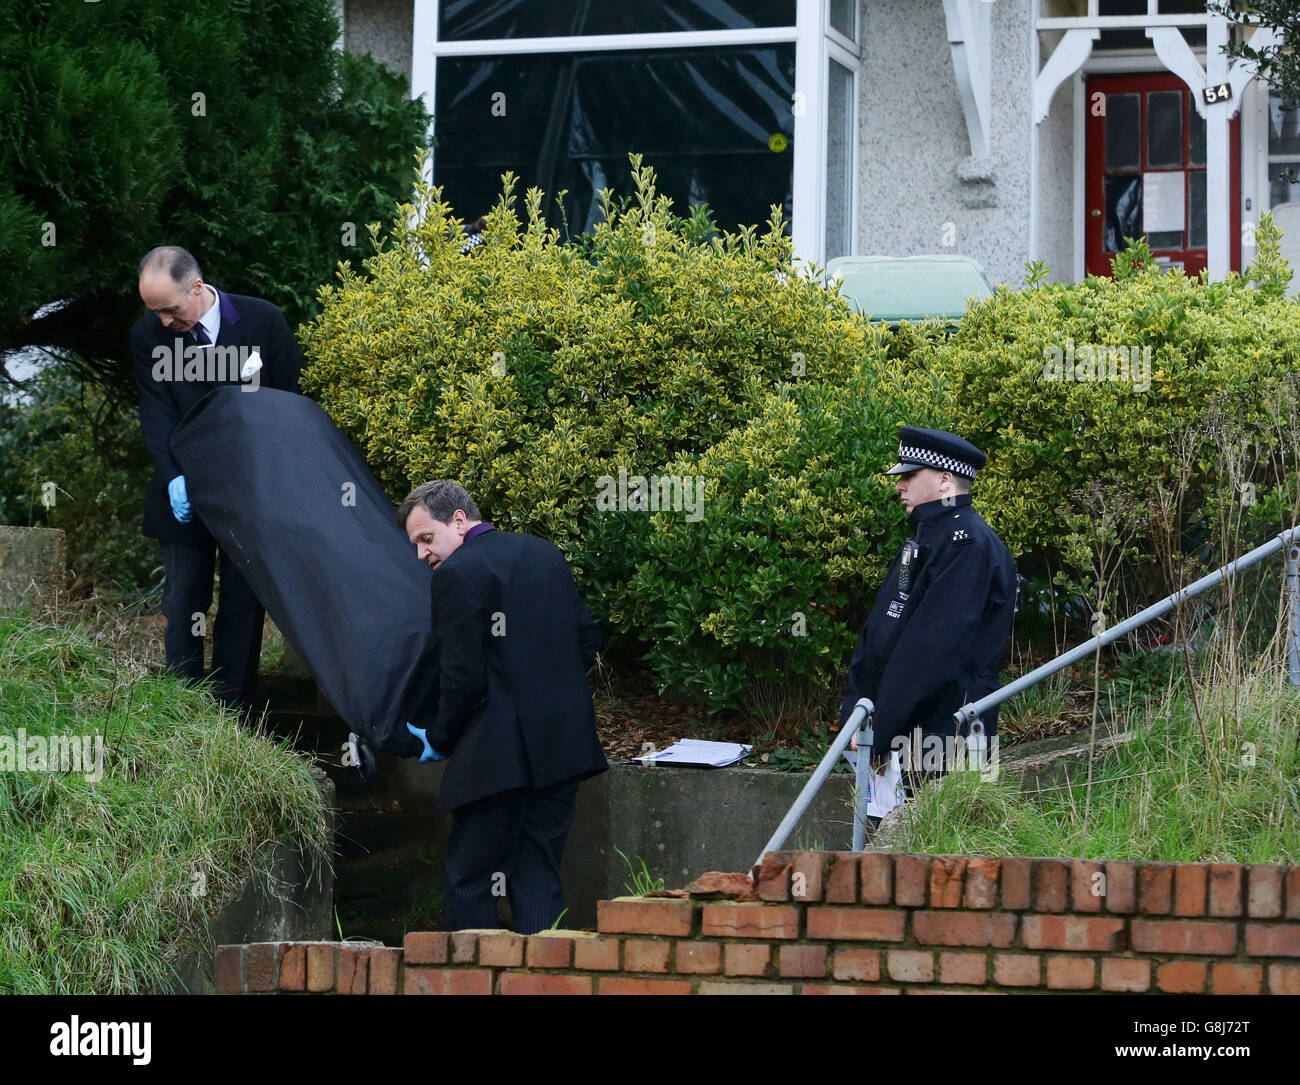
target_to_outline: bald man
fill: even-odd
[[[167,668],[193,680],[203,678],[205,617],[212,601],[214,571],[220,554],[220,600],[213,631],[213,669],[217,697],[246,711],[257,671],[264,611],[232,561],[219,548],[192,508],[184,476],[170,449],[171,436],[180,420],[207,393],[220,385],[237,384],[253,394],[261,385],[296,393],[303,358],[282,311],[267,300],[225,293],[204,281],[196,258],[179,246],[161,246],[148,252],[139,265],[139,294],[148,311],[129,331],[142,431],[156,469],[146,494],[142,534],[160,540],[165,576],[162,610],[168,621],[165,640]]]

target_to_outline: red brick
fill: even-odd
[[[591,976],[506,972],[501,975],[499,994],[504,995],[591,995],[593,990],[593,981]]]
[[[785,945],[779,947],[779,973],[782,978],[824,978],[827,973],[827,947],[823,945],[807,944]]]
[[[939,952],[940,983],[948,984],[983,985],[987,983],[987,957],[981,953],[946,952]]]
[[[1138,906],[1140,912],[1147,915],[1168,914],[1172,906],[1173,865],[1166,863],[1144,863],[1139,866],[1138,877]]]
[[[790,876],[793,864],[793,853],[785,851],[764,853],[754,879],[758,897],[764,901],[775,901],[780,902],[790,900]]]
[[[620,940],[615,938],[608,939],[592,937],[575,938],[574,945],[574,968],[579,970],[598,971],[616,971],[620,968],[619,957]]]
[[[817,902],[823,900],[826,861],[827,857],[825,852],[802,851],[795,853],[791,874],[791,899],[801,903]]]
[[[1286,888],[1286,905],[1285,916],[1289,919],[1300,919],[1300,866],[1291,866],[1285,878]]]
[[[1101,898],[1105,883],[1102,864],[1098,862],[1077,860],[1070,863],[1071,909],[1077,913],[1092,913],[1101,911]]]
[[[490,995],[494,992],[492,971],[485,969],[431,968],[406,968],[404,972],[403,993],[407,995]]]
[[[895,886],[895,902],[899,905],[924,907],[927,900],[928,876],[928,857],[912,855],[896,855],[895,860],[894,882]]]
[[[1159,964],[1156,973],[1156,985],[1158,990],[1165,993],[1192,994],[1204,993],[1208,969],[1204,962],[1180,961],[1172,961]]]
[[[669,973],[672,945],[670,941],[663,940],[629,939],[624,941],[624,971],[631,973],[649,972],[654,973]]]
[[[1174,868],[1174,914],[1180,916],[1200,916],[1206,914],[1208,871],[1207,864],[1181,863]]]
[[[693,981],[686,980],[629,978],[603,976],[598,978],[597,993],[601,995],[690,995]]]
[[[1050,859],[1037,859],[1033,861],[1035,890],[1035,911],[1052,913],[1065,911],[1069,905],[1069,864],[1066,860]]]
[[[239,945],[222,945],[217,947],[214,957],[214,986],[217,994],[239,994],[244,993],[242,972],[244,947]]]
[[[942,856],[932,860],[930,868],[930,892],[931,908],[957,908],[961,906],[967,862],[966,858],[958,856]]]
[[[1239,994],[1258,994],[1262,992],[1263,970],[1262,965],[1252,965],[1229,963],[1215,963],[1212,970],[1211,990],[1214,995]]]
[[[537,969],[560,969],[571,967],[573,956],[574,938],[569,935],[549,934],[543,931],[528,937],[525,954],[526,967]]]
[[[903,993],[897,988],[871,987],[836,984],[804,984],[801,988],[801,994],[808,995],[897,995]]]
[[[1017,916],[1004,914],[949,912],[916,912],[913,918],[913,930],[918,943],[957,946],[992,946],[1003,948],[1010,946],[1014,938]]]
[[[1267,924],[1247,923],[1246,928],[1246,952],[1249,957],[1300,957],[1300,926],[1292,924]]]
[[[1102,960],[1101,979],[1102,990],[1138,993],[1149,989],[1151,962],[1142,959],[1120,958],[1106,958]]]
[[[336,991],[340,994],[365,994],[367,986],[370,946],[351,946],[345,945],[340,948],[337,969]]]
[[[449,963],[449,949],[450,935],[446,932],[422,932],[407,933],[404,940],[404,962],[409,965],[435,964],[440,965]]]
[[[372,995],[393,995],[397,993],[398,966],[402,956],[401,950],[390,947],[375,947],[370,958],[368,985],[368,993]]]
[[[1209,869],[1209,901],[1208,914],[1213,916],[1232,917],[1241,915],[1242,897],[1242,868],[1236,864],[1212,864]]]
[[[1002,899],[1002,908],[1010,910],[1019,910],[1028,909],[1031,904],[1031,861],[1026,858],[1009,858],[1002,859],[1000,874]]]
[[[889,950],[887,954],[887,965],[890,978],[895,981],[904,982],[932,982],[934,977],[934,954],[930,952],[899,950]]]
[[[888,853],[865,853],[861,858],[861,899],[864,904],[887,905],[892,902],[893,886],[893,856]]]
[[[1248,888],[1248,915],[1253,918],[1266,918],[1282,916],[1282,867],[1267,865],[1253,865],[1249,867]]]
[[[598,902],[598,930],[602,933],[623,933],[685,937],[691,935],[695,907],[688,901],[649,899],[624,899]],[[706,905],[706,909],[718,905]]]
[[[981,995],[1004,995],[1010,993],[1005,991],[979,991],[954,987],[932,986],[934,987],[909,987],[902,990],[908,995],[954,995],[958,996]]]
[[[479,931],[456,931],[450,933],[450,964],[474,964],[477,950]]]
[[[1002,986],[1035,987],[1040,985],[1040,962],[1038,957],[1033,955],[1007,954],[995,954],[993,960],[993,978],[995,983]]]
[[[1229,923],[1201,922],[1190,920],[1133,920],[1130,925],[1130,947],[1137,952],[1207,955],[1233,955],[1236,951],[1236,925]]]
[[[757,903],[705,903],[703,910],[703,934],[707,937],[731,937],[796,939],[799,935],[799,908]],[[820,909],[810,909],[810,913]]]
[[[976,857],[970,859],[966,872],[966,881],[964,899],[964,907],[974,909],[991,909],[996,907],[998,882],[1001,860],[994,858]]]
[[[807,937],[811,939],[888,941],[901,942],[904,937],[906,915],[903,911],[862,908],[815,907],[807,911]]]
[[[771,946],[767,944],[743,943],[727,943],[725,947],[724,972],[726,976],[767,976],[771,963]]]
[[[525,940],[524,936],[508,932],[480,934],[478,939],[479,953],[478,963],[483,966],[509,968],[523,966]]]
[[[335,966],[338,947],[330,943],[314,943],[307,946],[307,991],[320,993],[331,990],[335,987]]]
[[[826,882],[824,898],[827,903],[856,903],[858,898],[858,873],[860,865],[860,855],[852,852],[837,852],[832,855],[831,863]]]
[[[246,990],[251,991],[269,991],[277,989],[280,970],[281,947],[279,943],[257,943],[246,946]]]
[[[832,975],[836,980],[849,981],[863,981],[874,982],[880,980],[880,951],[872,949],[836,949],[832,961]]]
[[[1272,994],[1279,994],[1300,995],[1300,965],[1271,964],[1268,969],[1269,989]]]
[[[301,944],[293,944],[285,947],[280,969],[280,989],[288,991],[306,991],[306,947]]]
[[[1106,877],[1104,902],[1106,911],[1116,914],[1131,914],[1137,910],[1137,871],[1134,862],[1105,862],[1105,871]]]
[[[682,941],[675,944],[675,969],[678,973],[689,974],[714,974],[719,972],[721,967],[721,945],[716,942],[688,942]]]
[[[1110,952],[1124,948],[1120,943],[1125,923],[1125,919],[1108,917],[1026,915],[1022,919],[1021,933],[1024,945],[1031,949],[1085,950]]]
[[[1058,990],[1091,990],[1096,983],[1096,962],[1092,958],[1061,956],[1048,956],[1047,961],[1047,988]]]

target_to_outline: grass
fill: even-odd
[[[1300,691],[1284,684],[1275,665],[1230,674],[1212,665],[1196,684],[1176,683],[1144,709],[1134,701],[1127,722],[1132,738],[1099,758],[1094,765],[1089,798],[1083,773],[1066,783],[1034,793],[1022,793],[1015,780],[1004,775],[996,782],[980,781],[977,773],[959,772],[921,790],[891,849],[926,853],[1079,857],[1096,859],[1254,863],[1295,863],[1300,855],[1300,739],[1294,722],[1300,714]]]
[[[640,867],[638,871],[634,866],[630,858],[616,846],[614,849],[624,861],[628,868],[631,881],[626,883],[624,887],[630,896],[643,896],[650,892],[664,890],[664,881],[662,877],[655,877],[650,875],[645,861],[641,856],[636,857]]]
[[[102,633],[26,617],[0,619],[0,735],[104,735],[103,776],[96,782],[74,772],[0,771],[0,993],[135,993],[165,988],[177,957],[200,946],[206,921],[253,876],[267,878],[276,841],[291,840],[311,856],[317,875],[331,851],[326,815],[309,763],[282,743],[251,733],[210,697],[119,653]]]

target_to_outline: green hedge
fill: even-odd
[[[1276,532],[1295,512],[1295,389],[1300,323],[1270,220],[1260,224],[1258,257],[1250,272],[1212,285],[1158,272],[1141,244],[1120,255],[1115,278],[1044,286],[1040,267],[1026,290],[999,289],[949,334],[936,323],[870,326],[837,294],[790,270],[790,246],[775,211],[766,233],[710,238],[705,213],[679,220],[636,160],[637,196],[623,204],[605,196],[605,221],[573,245],[543,225],[541,192],[529,191],[522,220],[514,212],[513,180],[487,219],[486,245],[462,257],[462,228],[438,192],[423,185],[359,272],[344,264],[305,335],[306,385],[363,451],[395,499],[428,477],[457,477],[499,526],[547,536],[563,548],[594,611],[606,628],[643,647],[661,682],[689,689],[710,707],[762,707],[774,686],[804,687],[826,705],[838,694],[848,653],[888,560],[905,534],[905,517],[881,471],[893,460],[900,423],[940,427],[971,438],[991,455],[974,491],[977,507],[1027,569],[1056,569],[1066,592],[1088,589],[1098,503],[1115,507],[1126,555],[1118,575],[1133,605],[1165,592],[1162,582]],[[611,510],[601,496],[620,474],[704,480],[703,509]],[[1054,379],[1089,353],[1081,348],[1125,348],[1123,379]],[[1258,493],[1243,509],[1237,487],[1249,482]]]

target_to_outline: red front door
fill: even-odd
[[[1206,267],[1207,247],[1205,123],[1192,105],[1190,91],[1176,75],[1165,73],[1118,76],[1091,76],[1087,78],[1086,179],[1086,263],[1088,274],[1110,276],[1112,257],[1125,246],[1125,237],[1145,237],[1155,259],[1194,276]],[[1240,270],[1240,156],[1239,117],[1230,124],[1230,258],[1232,270]]]

